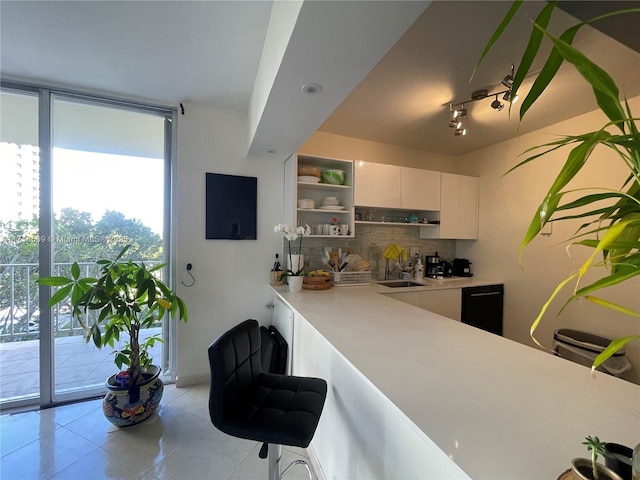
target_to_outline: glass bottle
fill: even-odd
[[[271,271],[282,271],[282,268],[279,259],[279,255],[277,252],[275,255],[275,260],[273,268],[272,267]]]

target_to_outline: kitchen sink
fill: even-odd
[[[381,282],[377,282],[381,285],[393,288],[407,287],[424,286],[426,285],[419,283],[411,281],[406,280],[404,281],[395,281]]]

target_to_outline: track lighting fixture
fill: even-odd
[[[498,99],[498,95],[503,95],[502,99],[513,104],[517,99],[517,95],[512,95],[512,88],[514,80],[514,66],[512,63],[510,73],[503,78],[500,86],[504,86],[508,90],[503,90],[490,94],[488,89],[481,89],[473,92],[470,99],[459,103],[449,105],[451,116],[449,123],[449,127],[455,129],[454,134],[457,136],[466,135],[466,128],[462,128],[462,123],[460,119],[467,117],[467,109],[463,106],[467,103],[479,101],[487,98],[494,97],[491,106],[494,110],[499,111],[503,110],[505,104]]]
[[[496,110],[499,111],[500,111],[504,108],[504,104],[498,100],[498,96],[496,94],[495,99],[491,104],[491,107]]]

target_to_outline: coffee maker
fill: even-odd
[[[432,278],[437,278],[443,276],[443,271],[438,252],[435,252],[435,255],[429,255],[425,256],[425,277]]]

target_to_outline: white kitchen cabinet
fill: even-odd
[[[461,307],[462,303],[461,288],[409,292],[404,292],[384,294],[391,298],[452,319],[457,321],[461,321]]]
[[[462,239],[477,239],[478,231],[478,182],[477,178],[468,176],[459,176],[459,199],[458,222],[458,234],[457,238]]]
[[[420,238],[462,239],[477,239],[478,219],[478,180],[474,177],[445,173],[441,173],[441,182],[440,224],[438,229],[421,229]]]
[[[416,210],[436,211],[440,210],[441,204],[441,173],[439,172],[413,168],[401,167],[401,209]]]
[[[440,209],[440,172],[390,165],[365,162],[357,162],[355,166],[355,188],[354,201],[357,206],[423,211],[436,211]]]
[[[294,225],[309,225],[312,230],[312,236],[321,237],[328,237],[331,235],[316,233],[314,226],[336,223],[340,225],[348,225],[349,235],[343,234],[342,237],[354,237],[354,217],[353,186],[354,182],[353,161],[294,154],[285,161],[285,202],[284,223]],[[337,169],[345,171],[345,181],[343,185],[338,185],[323,183],[311,183],[298,180],[298,170],[301,165],[316,167],[321,170],[330,169]],[[324,197],[338,197],[339,206],[334,208],[323,206]],[[314,201],[314,209],[298,208],[299,199],[310,199]]]
[[[461,310],[462,300],[460,288],[451,288],[453,289],[432,290],[419,292],[420,296],[419,303],[420,308],[439,314],[457,321],[461,321]]]
[[[401,167],[392,165],[364,162],[356,162],[355,167],[355,190],[354,195],[355,205],[371,207],[394,208],[401,208]]]
[[[420,292],[402,292],[400,293],[385,294],[389,297],[402,302],[418,307],[420,307]]]

